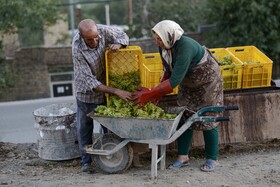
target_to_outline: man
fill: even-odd
[[[128,45],[129,39],[127,35],[119,29],[103,25],[96,24],[92,19],[85,19],[80,22],[78,28],[79,32],[74,36],[72,44],[72,54],[74,69],[74,73],[75,93],[77,105],[77,134],[81,158],[81,172],[93,173],[94,171],[91,166],[91,155],[85,153],[84,148],[85,145],[92,144],[93,120],[86,115],[95,109],[99,105],[104,105],[106,101],[105,97],[105,93],[114,94],[126,101],[131,100],[131,93],[129,92],[106,86],[105,52],[107,48],[110,50],[115,51]]]

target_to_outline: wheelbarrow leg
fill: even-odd
[[[160,150],[161,158],[159,158],[160,160],[160,168],[161,170],[165,170],[166,168],[166,145],[160,145]]]
[[[153,181],[156,177],[157,179],[157,165],[159,161],[160,163],[160,169],[163,170],[165,169],[166,163],[166,145],[160,145],[160,158],[158,158],[158,145],[156,144],[149,144],[149,148],[153,149],[152,150],[152,154],[151,169],[151,178]]]
[[[149,144],[149,148],[153,149],[152,150],[152,154],[151,167],[151,179],[154,180],[157,176],[157,166],[158,150],[158,145],[154,144]]]

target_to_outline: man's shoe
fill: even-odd
[[[88,164],[84,164],[81,168],[81,171],[84,172],[91,174],[95,173],[95,171],[92,167],[91,164],[87,163]]]

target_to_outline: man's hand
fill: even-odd
[[[102,85],[99,85],[96,89],[97,91],[111,94],[115,94],[116,95],[122,99],[126,101],[131,101],[132,97],[132,93],[130,92],[115,88],[111,87],[101,84]]]
[[[120,44],[112,44],[110,45],[109,46],[109,51],[116,51],[122,47],[122,45]]]
[[[126,101],[131,101],[132,97],[132,93],[127,91],[121,90],[118,89],[115,93],[117,96]]]

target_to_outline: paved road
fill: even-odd
[[[19,143],[32,143],[37,141],[37,132],[34,126],[34,120],[33,111],[37,109],[51,104],[64,103],[71,103],[75,102],[75,98],[72,96],[68,96],[66,97],[62,97],[42,99],[30,100],[10,102],[0,102],[0,141],[4,142]]]

